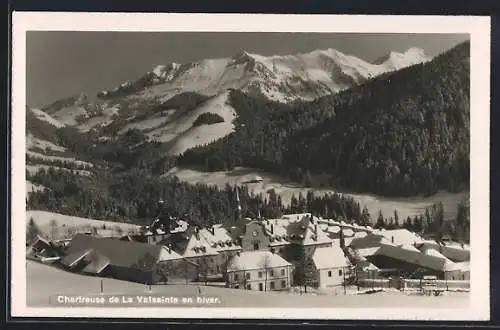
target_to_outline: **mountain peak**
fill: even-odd
[[[411,47],[403,53],[392,51],[389,52],[385,55],[373,61],[373,64],[378,65],[388,65],[397,69],[407,66],[423,62],[425,62],[430,59],[425,55],[425,51],[421,48],[415,47]]]

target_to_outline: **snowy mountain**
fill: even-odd
[[[429,60],[421,49],[411,48],[404,53],[392,52],[382,60],[370,63],[353,56],[342,53],[334,49],[316,50],[309,53],[280,56],[263,56],[243,51],[229,58],[213,59],[205,59],[194,63],[159,65],[136,81],[127,81],[113,89],[100,92],[98,96],[102,99],[111,99],[121,97],[138,98],[162,102],[177,94],[185,92],[194,92],[209,96],[216,95],[229,89],[239,89],[252,95],[264,96],[273,101],[288,102],[300,99],[309,100],[346,89],[383,73],[400,69]]]
[[[300,100],[309,101],[359,85],[376,76],[429,60],[421,49],[412,48],[404,53],[392,52],[375,63],[370,63],[333,49],[317,50],[308,53],[280,56],[264,56],[243,51],[231,57],[216,59],[206,59],[191,63],[158,65],[135,81],[127,81],[112,89],[98,93],[98,100],[93,101],[83,93],[58,101],[40,110],[32,110],[36,117],[58,127],[76,127],[81,133],[96,131],[104,140],[137,128],[150,140],[168,144],[170,154],[179,154],[190,148],[209,143],[224,137],[234,131],[233,121],[238,115],[228,99],[232,90],[237,90],[254,97],[285,103]],[[193,124],[202,114],[219,117],[221,122],[199,125]]]

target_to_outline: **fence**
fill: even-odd
[[[462,290],[470,290],[470,280],[435,280],[438,289],[443,289],[447,291]],[[421,290],[422,286],[422,281],[419,279],[403,279],[403,290]]]
[[[369,288],[378,289],[385,288],[389,288],[391,287],[390,282],[388,279],[359,279],[357,282],[357,286],[360,288]]]
[[[385,279],[358,279],[357,284],[357,288],[366,288],[379,289],[392,288],[407,291],[413,291],[411,290],[420,291],[422,288],[422,281],[419,279],[402,279],[401,281]],[[442,289],[448,291],[462,290],[467,291],[470,289],[470,281],[466,280],[438,280],[434,283],[436,283],[438,289]]]

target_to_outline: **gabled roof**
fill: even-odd
[[[138,263],[147,259],[156,263],[163,246],[135,242],[125,241],[109,238],[98,238],[88,235],[80,234],[73,237],[71,244],[68,250],[68,255],[61,262],[68,266],[77,259],[85,257],[92,252],[108,259],[110,265],[122,267],[136,267]]]
[[[182,254],[183,257],[188,258],[206,256],[210,256],[219,255],[218,251],[214,248],[203,238],[202,238],[200,234],[193,233],[188,237],[188,241]]]
[[[316,248],[312,258],[315,266],[318,270],[323,269],[335,268],[346,267],[349,265],[349,262],[341,248],[336,246],[326,247]]]
[[[228,265],[228,272],[234,271],[249,270],[290,266],[291,264],[281,257],[268,251],[249,251],[247,252],[242,252],[238,255],[234,256],[230,261]]]
[[[332,243],[332,241],[327,235],[324,231],[320,230],[320,228],[316,225],[312,225],[314,226],[308,226],[306,231],[305,234],[304,240],[302,242],[303,246],[316,245]]]
[[[87,254],[85,258],[86,259],[90,261],[87,265],[82,271],[86,273],[99,274],[109,265],[110,265],[110,260],[106,257],[92,250]]]
[[[207,241],[209,245],[217,251],[230,251],[241,250],[241,246],[238,245],[233,239],[227,230],[221,226],[215,225],[208,229],[206,228],[200,229],[199,233],[202,238]]]
[[[438,250],[442,254],[448,258],[457,261],[466,261],[470,260],[470,246],[465,244],[462,246],[461,244],[453,242],[452,243],[440,244],[434,241],[426,241],[418,245],[419,249],[424,252],[429,249],[433,249]]]
[[[445,257],[441,257],[420,252],[421,251],[412,251],[401,248],[401,246],[396,246],[392,245],[382,244],[380,248],[376,253],[376,255],[381,255],[389,257],[394,259],[403,261],[423,267],[439,271],[447,271],[455,266],[453,262]]]

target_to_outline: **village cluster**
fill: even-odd
[[[303,272],[303,285],[323,289],[354,285],[366,287],[375,283],[385,283],[390,286],[403,289],[430,276],[450,287],[468,288],[470,269],[470,245],[450,241],[440,242],[425,238],[406,229],[386,230],[318,217],[307,213],[285,215],[277,219],[257,219],[243,218],[234,226],[215,225],[199,229],[182,220],[170,218],[166,223],[157,220],[152,224],[137,231],[115,237],[105,237],[90,233],[79,233],[69,239],[61,241],[53,241],[40,236],[34,243],[27,247],[28,258],[54,264],[66,270],[88,275],[99,276],[150,284],[170,284],[194,282],[224,282],[226,287],[239,289],[264,291],[289,290],[297,286],[297,272]]]

